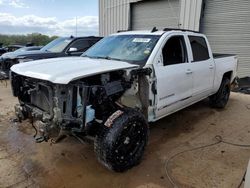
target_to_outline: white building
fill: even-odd
[[[237,54],[240,60],[238,73],[239,77],[250,76],[250,0],[99,0],[99,26],[101,36],[106,36],[121,30],[134,30],[151,29],[156,26],[159,30],[166,27],[187,29],[199,31],[206,34],[215,53],[224,53]]]

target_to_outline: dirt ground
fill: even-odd
[[[209,108],[207,99],[201,102],[161,120],[157,123],[151,124],[149,145],[146,150],[142,163],[138,166],[124,173],[115,173],[108,170],[98,163],[93,150],[93,144],[81,144],[75,138],[69,137],[58,144],[45,143],[35,144],[33,137],[34,131],[28,121],[21,124],[11,123],[10,118],[13,117],[13,107],[17,100],[12,97],[9,85],[5,88],[4,83],[0,83],[0,187],[48,187],[55,188],[59,187],[114,188],[154,188],[173,187],[166,175],[166,161],[175,154],[184,150],[216,142],[215,135],[221,135],[226,141],[242,144],[250,144],[250,95],[232,93],[229,104],[225,110],[217,110]],[[181,154],[169,161],[168,166],[168,172],[178,187],[203,187],[236,188],[240,182],[246,169],[250,156],[250,148],[237,147],[222,143],[206,148]]]

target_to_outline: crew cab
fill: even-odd
[[[230,87],[236,77],[237,65],[237,57],[233,55],[213,55],[207,39],[203,34],[182,30],[165,29],[161,31],[154,29],[150,31],[133,31],[117,33],[104,38],[93,46],[80,57],[74,58],[59,58],[48,60],[42,60],[15,65],[11,69],[11,80],[14,97],[18,97],[20,103],[15,106],[16,114],[20,121],[28,118],[33,119],[34,125],[39,133],[36,138],[37,142],[46,141],[50,138],[56,136],[58,140],[62,135],[71,134],[79,137],[86,136],[94,139],[94,147],[98,160],[108,168],[119,172],[124,171],[140,163],[148,138],[149,132],[148,123],[157,121],[162,118],[208,97],[212,107],[224,108],[228,101],[230,93]]]
[[[0,58],[0,77],[3,77],[8,78],[9,74],[10,67],[15,64],[41,59],[45,59],[52,58],[70,56],[80,56],[84,52],[90,47],[101,39],[101,37],[95,37],[89,36],[91,37],[61,37],[54,40],[39,50],[27,51],[19,51],[12,53],[7,53],[3,54]]]

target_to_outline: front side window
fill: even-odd
[[[187,62],[187,55],[185,41],[183,36],[176,36],[169,38],[162,50],[163,60],[164,67],[165,66],[170,65],[183,63]]]
[[[90,46],[90,44],[88,40],[83,40],[85,39],[81,40],[78,40],[74,42],[70,45],[70,48],[75,48],[78,50],[75,52],[83,52],[87,50]]]
[[[113,35],[115,36],[110,36],[103,39],[97,43],[83,54],[83,56],[86,56],[91,58],[95,58],[110,59],[124,61],[131,63],[136,64],[143,66],[147,61],[155,46],[160,36],[156,35]]]
[[[209,58],[209,54],[207,44],[205,38],[201,37],[193,36],[189,36],[189,40],[191,45],[193,56],[193,60],[194,62],[208,60]]]
[[[62,51],[67,47],[69,43],[71,43],[73,39],[67,38],[58,38],[54,40],[45,46],[40,50],[45,51],[56,53],[64,52]]]

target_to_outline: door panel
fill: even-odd
[[[174,34],[167,37],[165,42],[162,47],[160,52],[154,65],[154,67],[156,78],[157,89],[155,114],[157,119],[170,113],[180,108],[180,105],[185,105],[190,97],[192,96],[192,71],[190,67],[191,64],[188,57],[187,47],[186,43],[186,38],[178,33],[179,34]]]
[[[214,60],[213,59],[209,53],[209,49],[205,38],[201,36],[188,36],[192,52],[193,60],[191,64],[191,69],[193,73],[193,92],[192,94],[194,97],[198,95],[201,97],[205,96],[212,91],[213,87],[214,76],[215,68]]]
[[[185,101],[185,100],[191,97],[192,93],[192,73],[190,69],[190,63],[181,63],[183,64],[179,64],[167,66],[159,65],[155,65],[154,69],[157,76],[157,105],[156,116],[159,117],[163,116],[165,114],[169,113],[174,110],[175,110],[177,102]]]
[[[200,95],[198,94],[205,95],[210,92],[213,88],[214,69],[215,69],[213,61],[214,60],[208,60],[204,61],[196,62],[191,63],[191,69],[193,73],[193,96]]]

